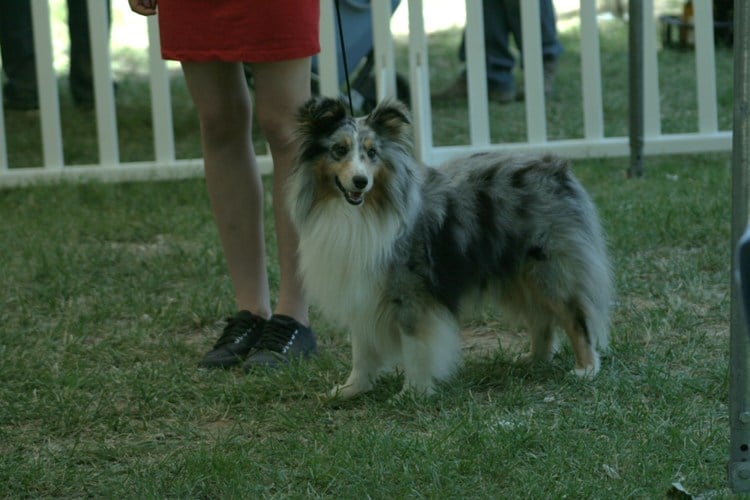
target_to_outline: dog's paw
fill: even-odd
[[[534,353],[527,353],[523,354],[519,354],[516,359],[516,363],[520,365],[530,365],[536,362],[537,360],[533,354]]]
[[[552,359],[552,355],[548,356],[542,356],[537,353],[533,352],[529,352],[524,354],[521,354],[517,357],[516,362],[521,365],[528,366],[551,361]]]
[[[595,378],[599,371],[596,367],[590,366],[589,367],[579,368],[574,368],[570,373],[575,376],[586,380],[591,380]]]
[[[590,380],[594,378],[598,373],[600,369],[600,361],[598,355],[594,354],[593,360],[593,364],[588,365],[583,367],[576,366],[570,373],[582,379]]]
[[[368,384],[364,386],[356,384],[342,384],[334,386],[330,391],[328,395],[332,398],[339,399],[350,399],[355,397],[372,389],[372,384]]]

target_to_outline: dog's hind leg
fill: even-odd
[[[593,378],[598,372],[600,368],[600,363],[599,356],[596,350],[595,340],[592,336],[593,332],[589,331],[587,314],[584,308],[579,304],[577,300],[571,300],[566,304],[561,306],[559,318],[562,325],[570,341],[575,357],[575,366],[573,373],[579,377],[588,378]]]
[[[530,351],[519,359],[523,363],[529,363],[541,361],[550,361],[557,352],[559,348],[558,339],[554,332],[554,319],[549,313],[538,310],[532,315],[527,313],[527,324],[529,329],[530,339]]]
[[[413,332],[404,332],[401,337],[402,345],[402,355],[405,379],[402,393],[412,391],[421,395],[430,395],[434,393],[434,383],[447,378],[453,374],[460,360],[460,340],[458,323],[453,315],[447,310],[430,310],[421,316],[417,323]]]

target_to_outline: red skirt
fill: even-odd
[[[319,52],[319,0],[158,0],[158,17],[162,55],[164,59],[187,61],[263,62],[296,59],[311,56]]]

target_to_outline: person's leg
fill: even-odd
[[[271,312],[265,256],[263,213],[263,189],[252,142],[252,107],[241,63],[186,62],[182,65],[188,87],[196,107],[200,122],[206,182],[211,205],[235,294],[237,309],[249,311],[264,318],[269,317]]]
[[[86,0],[67,0],[68,12],[68,23],[70,43],[70,59],[69,80],[72,97],[77,105],[91,108],[94,102],[93,89],[93,75],[90,36],[88,13]]]
[[[284,189],[286,181],[292,169],[299,145],[295,139],[296,119],[298,108],[310,98],[310,58],[268,63],[256,63],[252,65],[255,82],[255,102],[259,125],[269,145],[274,164],[273,181],[273,199],[280,273],[280,283],[278,300],[274,309],[275,313],[290,316],[303,325],[309,325],[308,304],[305,299],[298,273],[297,260],[297,236],[289,217],[284,199]]]
[[[563,47],[559,40],[556,25],[556,15],[552,0],[540,0],[541,31],[542,43],[544,90],[547,95],[552,93],[554,86],[554,82],[557,70],[557,62],[563,51]]]
[[[517,0],[484,0],[483,5],[485,49],[485,53],[487,64],[487,71],[488,87],[492,90],[496,90],[515,93],[515,84],[512,72],[516,61],[513,53],[509,45],[510,41],[509,36],[514,33],[518,7]]]
[[[295,60],[252,64],[255,86],[255,102],[259,125],[269,145],[274,165],[273,180],[273,202],[280,276],[279,292],[273,315],[266,323],[256,349],[248,355],[243,367],[247,372],[260,368],[274,368],[288,364],[293,359],[307,358],[316,352],[317,344],[314,333],[309,326],[308,306],[298,272],[297,250],[298,238],[287,211],[287,206],[284,199],[286,182],[292,170],[299,144],[295,137],[297,111],[310,97],[311,62],[309,58]]]
[[[506,12],[507,8],[505,0],[483,0],[485,58],[486,62],[486,73],[489,99],[496,102],[505,103],[514,101],[516,96],[515,84],[512,72],[515,62],[515,58],[509,46],[510,25]],[[467,78],[465,67],[455,82],[433,96],[437,100],[447,100],[467,97]],[[466,30],[464,29],[459,50],[459,61],[466,62],[466,48],[465,44]]]
[[[33,38],[31,12],[31,4],[29,0],[0,0],[0,53],[3,69],[7,80],[3,88],[3,95],[6,106],[10,109],[38,109],[38,103],[34,45]]]
[[[564,50],[557,37],[556,16],[552,0],[540,0],[540,14],[543,64],[544,92],[548,95],[552,93],[557,66],[557,60]],[[518,0],[507,0],[507,16],[510,31],[519,50],[522,54],[523,48],[520,9],[520,4]],[[519,89],[518,98],[523,100],[524,94],[523,89]]]
[[[498,11],[497,15],[504,20],[506,29],[508,49],[510,52],[510,39],[512,38],[519,52],[522,52],[521,22],[520,5],[520,0],[493,0],[497,7]]]
[[[93,72],[87,0],[68,0],[68,23],[70,42],[70,65],[69,78],[71,91],[75,104],[81,107],[88,108],[93,107],[94,100],[93,85]],[[110,2],[107,0],[108,16],[112,16]],[[107,21],[109,27],[111,23],[109,17]]]
[[[540,0],[541,32],[543,57],[545,61],[556,61],[563,52],[563,48],[559,40],[556,25],[556,15],[552,0]]]

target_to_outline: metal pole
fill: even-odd
[[[643,142],[644,120],[643,109],[644,95],[643,25],[643,5],[642,0],[630,0],[629,5],[629,32],[628,36],[629,42],[629,120],[630,166],[628,172],[630,178],[643,176]]]
[[[730,434],[730,459],[728,465],[728,479],[732,490],[737,493],[750,491],[750,337],[748,337],[746,317],[743,313],[741,298],[735,277],[739,276],[738,259],[732,259],[732,275],[730,325],[730,382],[729,386]],[[750,113],[750,4],[745,0],[734,0],[734,78],[733,101],[733,151],[732,174],[732,230],[731,239],[733,255],[743,234],[748,227],[748,184],[750,164],[750,124],[748,120]]]

